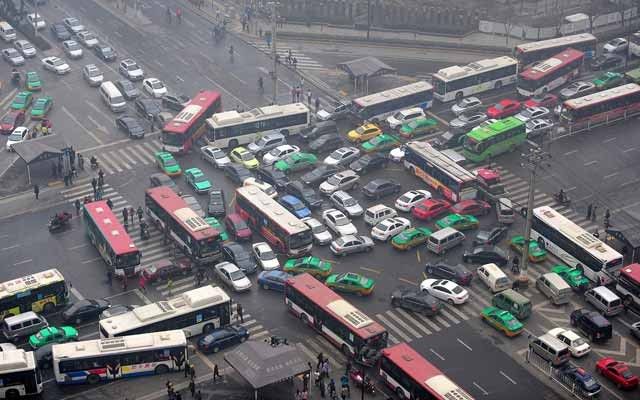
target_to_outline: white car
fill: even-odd
[[[46,27],[46,23],[45,21],[40,14],[32,13],[28,14],[27,15],[27,20],[37,31]]]
[[[405,152],[405,147],[403,144],[402,146],[392,149],[389,153],[389,157],[393,162],[397,162],[398,163],[403,161],[404,160]]]
[[[15,67],[16,66],[24,65],[25,64],[25,60],[23,56],[14,48],[7,48],[2,50],[2,56],[10,65]]]
[[[300,147],[287,144],[284,144],[272,149],[263,156],[262,160],[262,164],[265,166],[273,165],[277,161],[289,155],[300,152]]]
[[[441,279],[425,279],[420,285],[420,289],[439,299],[447,302],[450,304],[463,304],[469,299],[469,292],[453,281]]]
[[[357,229],[346,215],[340,211],[336,209],[328,209],[322,213],[322,218],[325,225],[339,236],[352,235],[357,234]]]
[[[524,122],[534,119],[541,118],[549,115],[549,109],[542,107],[528,107],[519,113],[514,116]]]
[[[386,120],[392,130],[398,129],[404,124],[408,123],[419,118],[426,117],[423,109],[419,107],[409,109],[401,110],[390,116]]]
[[[14,350],[18,349],[17,348],[17,346],[11,343],[0,343],[0,352],[4,352]]]
[[[155,98],[161,98],[167,94],[167,88],[159,79],[155,78],[148,78],[143,80],[143,86],[144,90],[151,96]]]
[[[104,80],[104,76],[98,67],[94,64],[88,64],[83,67],[82,72],[83,77],[88,84],[93,87],[98,86],[102,84]]]
[[[77,41],[73,40],[67,40],[62,42],[63,49],[65,53],[69,58],[74,59],[80,59],[83,55],[83,49]]]
[[[6,151],[13,151],[13,145],[22,142],[30,137],[30,131],[28,127],[23,126],[19,126],[14,129],[7,139],[6,146]]]
[[[577,81],[570,84],[564,88],[559,92],[560,96],[563,100],[567,100],[572,98],[581,97],[588,94],[593,91],[597,89],[593,82],[585,81]]]
[[[361,216],[364,212],[364,210],[357,200],[350,195],[346,191],[339,190],[330,195],[330,199],[336,208],[345,213],[350,217],[356,217]]]
[[[75,34],[86,30],[85,26],[81,24],[79,20],[76,18],[72,17],[68,17],[63,20],[63,22],[66,28],[73,34]]]
[[[603,47],[603,50],[610,53],[620,53],[625,52],[628,48],[628,42],[626,39],[622,38],[614,38],[606,43]]]
[[[549,331],[548,334],[557,338],[568,346],[570,352],[574,357],[578,358],[584,356],[590,352],[591,348],[588,342],[577,334],[574,331],[562,328],[554,328]]]
[[[333,236],[326,226],[316,219],[312,217],[306,217],[301,220],[311,229],[313,237],[315,243],[319,245],[325,245],[329,244],[333,240]]]
[[[451,107],[451,111],[457,116],[469,112],[475,111],[483,108],[483,104],[481,100],[476,97],[468,97],[462,99]]]
[[[395,203],[395,208],[400,211],[406,212],[410,212],[413,207],[417,204],[426,199],[430,199],[432,196],[429,191],[425,190],[417,189],[419,190],[411,190],[405,193],[398,198]]]
[[[258,262],[262,269],[266,271],[279,269],[280,267],[279,261],[272,249],[266,242],[260,242],[252,244],[252,250],[254,257]]]
[[[42,64],[44,69],[54,72],[59,75],[67,74],[71,71],[70,66],[63,60],[55,56],[45,57],[47,58],[42,59]]]
[[[225,152],[221,149],[217,147],[207,145],[202,147],[201,148],[201,159],[205,160],[213,165],[217,168],[222,168],[231,163],[231,161]]]
[[[99,41],[95,34],[89,31],[83,31],[76,34],[77,39],[81,44],[90,49],[91,49],[96,46],[99,42]]]
[[[380,222],[373,227],[371,231],[371,236],[375,239],[382,241],[387,241],[394,236],[407,229],[411,227],[411,223],[408,219],[400,217],[391,217],[393,218],[388,218]]]
[[[554,127],[554,122],[550,119],[537,118],[529,121],[526,124],[526,132],[528,137],[533,137],[547,133]]]
[[[132,59],[128,58],[121,61],[119,65],[119,72],[124,76],[130,80],[135,81],[140,80],[144,78],[144,70]]]
[[[251,288],[252,284],[243,271],[238,268],[235,264],[228,262],[222,262],[215,265],[214,269],[218,277],[227,285],[237,292],[249,290]]]
[[[22,53],[22,55],[26,58],[30,58],[35,57],[37,53],[36,49],[29,41],[25,40],[16,40],[14,43],[15,48]]]
[[[336,166],[346,165],[356,159],[360,154],[360,150],[354,147],[342,147],[337,149],[324,159],[324,164]]]
[[[275,188],[270,184],[254,177],[248,177],[243,182],[243,186],[254,186],[258,188],[267,195],[272,198],[276,198],[278,194]]]

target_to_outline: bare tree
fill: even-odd
[[[555,28],[556,32],[555,36],[557,37],[561,37],[562,35],[561,29],[563,24],[566,10],[565,11],[566,6],[565,2],[556,0],[555,5],[555,10],[554,8],[556,24]]]
[[[618,0],[617,5],[617,11],[620,15],[622,27],[624,28],[625,24],[625,11],[633,5],[629,3],[631,2],[630,1],[624,0]]]
[[[590,0],[588,7],[589,17],[589,32],[593,34],[593,25],[595,20],[602,12],[606,10],[606,8],[608,1],[606,0]]]
[[[513,5],[511,0],[507,0],[501,8],[500,12],[503,22],[505,33],[506,42],[506,46],[510,45],[509,44],[509,37],[512,30],[513,30],[516,13]]]

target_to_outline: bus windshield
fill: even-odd
[[[134,252],[126,254],[124,254],[116,257],[116,264],[124,266],[134,266],[139,264],[140,262],[141,256],[140,252]]]
[[[309,245],[313,242],[313,238],[309,231],[303,232],[296,234],[290,236],[289,241],[289,246],[292,248],[297,248],[304,247]]]
[[[186,139],[187,138],[183,135],[179,135],[167,133],[163,132],[162,138],[162,142],[165,144],[169,145],[180,146],[183,144]]]

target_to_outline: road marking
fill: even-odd
[[[101,260],[101,258],[99,257],[95,257],[97,258],[94,258],[80,262],[83,264],[86,264]]]
[[[33,260],[31,259],[28,259],[21,261],[13,264],[13,266],[16,266],[31,262]]]
[[[134,291],[133,291],[136,296],[144,302],[144,304],[150,304],[152,303],[147,297],[145,294],[143,294],[141,290],[136,288]]]
[[[629,148],[623,151],[623,153],[625,153],[633,151],[637,148],[634,147],[630,147],[632,148]]]
[[[105,133],[108,133],[107,129],[103,125],[99,124],[96,120],[89,115],[87,115],[87,119],[94,124],[97,128]]]
[[[418,263],[422,262],[421,261],[421,258],[419,249],[416,249],[416,255]]]
[[[587,166],[588,166],[598,163],[598,161],[596,160],[592,160],[594,161],[591,161],[587,163],[582,164],[586,167]]]
[[[614,173],[603,176],[605,177],[602,178],[606,179],[610,178],[619,174],[618,172],[614,172]]]
[[[184,82],[184,79],[182,78],[178,75],[176,75],[176,79],[180,82]]]
[[[443,125],[448,126],[450,126],[449,125],[448,121],[447,121],[442,118],[438,116],[434,113],[430,111],[429,111],[425,114],[429,115],[437,120],[443,124]]]
[[[81,301],[85,299],[85,297],[74,287],[70,287],[69,291],[79,300]]]
[[[117,151],[131,163],[131,164],[135,165],[138,163],[127,154],[124,149],[120,149]]]
[[[362,267],[359,268],[361,269],[370,272],[380,275],[383,272],[372,268]]]
[[[246,85],[247,83],[232,72],[229,72],[230,75],[242,83]]]
[[[73,250],[84,247],[88,246],[88,244],[86,243],[82,244],[81,244],[67,248],[67,250]]]
[[[517,383],[511,378],[507,375],[501,370],[498,372],[513,384],[516,385]]]
[[[483,393],[483,395],[487,396],[489,393],[483,388],[474,381],[473,384],[475,386]]]
[[[602,143],[608,143],[614,140],[616,140],[616,137],[612,137],[602,141]]]
[[[411,316],[410,314],[400,308],[396,308],[395,311],[397,312],[405,318],[410,321],[421,330],[428,335],[432,334],[433,333],[422,324]]]
[[[17,93],[18,89],[16,88],[12,89],[7,95],[0,103],[0,107],[4,107],[7,102],[11,99],[12,99],[15,94]]]
[[[20,247],[20,244],[15,244],[15,245],[7,247],[0,249],[0,251],[4,251],[19,247]]]
[[[98,138],[95,134],[88,129],[81,123],[75,117],[69,110],[67,110],[65,106],[60,107],[64,113],[73,121],[84,130],[88,134],[98,143],[103,146],[104,142]]]
[[[394,320],[408,331],[417,338],[421,338],[424,337],[405,322],[393,313],[391,309],[385,312],[390,318]]]
[[[457,337],[457,341],[470,351],[473,351],[473,349],[468,345],[460,339],[458,338]]]
[[[579,151],[577,150],[574,150],[564,153],[564,156],[566,156],[577,153]]]
[[[158,61],[156,60],[153,61],[162,68],[164,68],[164,65]]]
[[[399,280],[406,283],[410,284],[414,286],[419,286],[419,284],[415,282],[402,278],[398,278],[398,280]]]
[[[636,180],[629,181],[622,184],[621,186],[626,186],[637,183],[638,182],[640,182],[640,179],[634,179]]]
[[[431,352],[435,355],[442,361],[446,360],[445,359],[443,356],[438,353],[432,348],[430,348],[430,352]]]
[[[385,317],[381,314],[376,314],[377,318],[385,324],[387,328],[391,329],[407,342],[411,342],[412,338],[406,334],[394,325]]]

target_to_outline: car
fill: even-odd
[[[324,164],[340,166],[347,165],[358,157],[360,153],[360,150],[354,147],[342,147],[336,150],[335,150],[328,156],[323,160]]]
[[[271,150],[279,146],[286,144],[286,137],[281,133],[275,132],[271,132],[258,137],[258,138],[251,143],[248,144],[247,149],[252,153],[256,155],[262,154]]]
[[[454,119],[449,122],[449,128],[454,131],[459,132],[467,132],[478,125],[487,120],[488,116],[484,113],[480,112],[473,114],[465,114],[461,115]]]
[[[371,232],[371,236],[375,239],[386,242],[394,236],[398,234],[406,229],[411,228],[412,225],[410,220],[400,217],[390,217],[392,218],[387,218],[381,221],[372,228]]]
[[[26,89],[30,91],[38,91],[42,89],[42,82],[37,72],[33,71],[28,71],[26,74]]]
[[[270,184],[276,188],[276,190],[284,190],[289,182],[289,179],[285,173],[270,166],[264,166],[256,169],[256,174],[259,179]]]
[[[149,119],[149,116],[153,116],[154,120],[161,111],[160,105],[156,99],[140,98],[134,101],[134,107],[139,116],[146,119]]]
[[[398,111],[394,113],[386,118],[386,122],[391,130],[398,130],[403,124],[408,123],[416,119],[425,117],[425,111],[420,107],[416,107],[414,108],[406,109]]]
[[[127,100],[131,100],[135,99],[139,97],[141,93],[139,89],[130,81],[126,79],[122,79],[114,82],[116,87],[121,93],[125,98]],[[165,124],[160,120],[161,125]]]
[[[217,353],[222,349],[231,346],[235,344],[242,343],[248,339],[250,335],[249,331],[241,325],[230,325],[225,327],[221,327],[216,329],[210,333],[204,335],[199,338],[197,344],[198,349],[204,353]]]
[[[622,66],[624,63],[624,58],[619,56],[613,55],[605,54],[593,58],[590,64],[590,68],[595,71],[596,70],[603,70],[616,68]]]
[[[612,338],[612,324],[604,316],[597,312],[584,308],[576,309],[570,313],[570,322],[571,326],[576,327],[584,334],[588,337],[591,342],[605,342]]]
[[[596,371],[614,383],[619,389],[631,390],[637,388],[639,384],[639,377],[632,372],[628,365],[621,361],[617,361],[609,357],[603,357],[596,364]]]
[[[437,221],[436,222],[436,226],[441,229],[449,227],[461,231],[476,229],[479,227],[479,222],[477,218],[473,216],[469,215],[463,215],[452,213]]]
[[[285,192],[300,199],[308,208],[313,209],[318,209],[322,206],[323,202],[322,198],[317,194],[315,190],[310,187],[306,187],[302,182],[296,180],[287,183],[285,187]]]
[[[450,210],[451,204],[445,200],[431,199],[426,199],[421,201],[414,205],[411,209],[412,216],[420,220],[427,220],[436,217],[441,214]]]
[[[279,160],[289,155],[300,152],[300,147],[287,144],[283,144],[273,148],[265,154],[262,159],[262,165],[266,165],[268,166],[272,165]]]
[[[87,48],[91,49],[100,43],[99,42],[99,41],[95,34],[92,32],[85,30],[86,31],[79,32],[75,34],[77,41]]]
[[[323,212],[322,217],[324,224],[331,230],[339,236],[353,235],[357,234],[357,230],[350,220],[345,214],[340,211],[336,209],[328,209]]]
[[[637,340],[640,340],[640,322],[636,322],[630,325],[630,332],[633,337]]]
[[[327,245],[333,240],[333,236],[326,226],[316,219],[312,217],[308,217],[301,220],[311,229],[313,237],[314,242],[319,245]]]
[[[573,290],[583,291],[589,288],[591,284],[590,280],[586,277],[581,269],[564,265],[559,264],[552,267],[550,271],[558,274]]]
[[[392,292],[391,296],[391,305],[394,307],[401,308],[412,312],[421,314],[427,317],[436,316],[445,305],[427,292],[415,289],[400,287]]]
[[[22,91],[17,94],[12,101],[10,106],[12,110],[19,110],[26,111],[30,106],[33,100],[33,96],[31,92],[27,91]]]
[[[305,257],[288,259],[285,263],[282,269],[283,271],[293,275],[308,273],[314,277],[323,279],[327,277],[332,273],[333,265],[331,262],[323,260],[315,256],[307,256]]]
[[[67,29],[64,24],[60,23],[54,23],[50,25],[50,30],[52,35],[57,41],[61,41],[68,40],[71,38],[71,34]]]
[[[109,301],[102,299],[83,299],[72,304],[62,312],[62,318],[65,323],[69,323],[73,322],[77,325],[85,321],[96,319],[102,312],[111,307],[111,303]]]
[[[587,355],[591,350],[591,348],[587,341],[572,330],[562,328],[554,328],[548,331],[548,334],[559,339],[563,343],[568,346],[572,356],[575,357],[581,357]]]
[[[212,165],[217,168],[223,168],[227,165],[231,163],[231,160],[223,150],[217,147],[209,145],[207,145],[200,148],[201,159],[207,161]]]
[[[533,107],[529,108],[526,108],[519,113],[514,116],[524,122],[535,119],[545,117],[550,115],[549,109],[542,107]]]
[[[346,171],[339,172],[331,176],[324,181],[319,187],[320,192],[324,194],[329,195],[336,191],[341,190],[347,191],[356,187],[359,183],[359,176],[354,172],[350,170],[344,170]]]
[[[5,134],[11,134],[17,127],[22,125],[25,121],[25,110],[13,110],[5,114],[0,121],[0,133]]]
[[[500,247],[484,245],[482,246],[476,246],[469,250],[470,249],[465,250],[463,257],[463,262],[474,264],[481,264],[494,263],[501,267],[505,266],[508,261],[508,256]]]
[[[317,157],[313,154],[309,153],[297,152],[289,155],[277,161],[273,164],[274,168],[283,172],[287,173],[299,171],[307,169],[313,168],[317,162]]]
[[[469,286],[473,278],[473,274],[463,265],[459,264],[450,264],[442,262],[438,262],[434,263],[426,263],[424,272],[427,276],[435,278],[451,280],[462,286]]]
[[[75,34],[80,32],[85,31],[85,26],[81,24],[79,20],[76,18],[72,17],[68,17],[63,20],[63,23],[66,28],[70,33]]]
[[[330,199],[333,204],[335,208],[343,212],[350,217],[356,217],[361,216],[364,212],[364,210],[357,200],[350,195],[346,192],[340,190],[331,194]]]
[[[407,139],[411,139],[416,137],[433,133],[437,131],[438,127],[438,122],[432,118],[420,117],[410,122],[403,124],[398,131],[398,133],[402,138]]]
[[[431,230],[425,227],[413,227],[404,230],[393,237],[391,241],[392,246],[396,249],[402,251],[407,250],[425,243],[428,239],[432,232]]]
[[[240,214],[232,213],[225,216],[225,225],[230,234],[238,241],[251,240],[252,234],[251,230],[244,219],[242,218]]]
[[[229,153],[229,157],[231,161],[240,164],[249,169],[257,169],[260,165],[259,161],[256,159],[255,155],[243,147],[236,147]]]
[[[247,178],[254,177],[248,169],[241,165],[231,163],[223,167],[224,174],[234,183],[238,185],[242,185]]]
[[[424,291],[435,297],[452,305],[465,303],[469,297],[469,292],[453,281],[442,279],[433,279],[429,278],[422,281],[420,285],[420,290]]]
[[[30,13],[26,15],[27,22],[32,25],[33,28],[37,31],[45,28],[46,27],[46,23],[45,21],[39,13]]]
[[[386,150],[391,149],[400,145],[399,139],[392,135],[382,133],[374,138],[362,143],[360,147],[361,147],[362,152],[366,153],[377,152]]]
[[[488,245],[495,245],[499,243],[506,235],[508,231],[507,227],[502,226],[498,226],[491,229],[487,231],[482,230],[477,233],[473,241],[473,246]]]
[[[571,387],[579,390],[583,395],[585,397],[589,398],[598,396],[602,389],[601,385],[594,377],[581,367],[576,366],[570,363],[567,363],[558,369],[556,373],[560,381]]]
[[[517,114],[520,110],[522,106],[521,102],[517,100],[513,99],[503,99],[498,102],[490,107],[486,110],[486,114],[489,118],[496,119],[500,119],[508,117]]]
[[[293,276],[281,270],[272,270],[268,271],[263,271],[258,274],[257,283],[260,287],[266,290],[272,290],[280,292],[284,292],[285,288],[285,284],[287,280]]]
[[[475,97],[468,97],[462,99],[456,103],[451,107],[451,111],[457,116],[479,110],[483,108],[484,106],[482,102],[479,98]]]
[[[349,293],[353,293],[362,296],[366,296],[371,294],[375,286],[375,281],[372,279],[356,273],[348,272],[347,273],[333,274],[326,278],[325,283],[328,287],[334,290]]]
[[[311,216],[311,211],[301,200],[296,197],[292,195],[284,195],[279,198],[279,203],[292,214],[298,218],[303,218]]]
[[[13,131],[8,137],[5,146],[7,151],[13,151],[13,145],[23,142],[31,137],[31,132],[29,128],[24,126],[17,126]]]
[[[431,193],[426,190],[419,189],[417,190],[411,190],[406,192],[395,200],[395,208],[400,211],[406,212],[410,212],[416,205],[424,200],[429,199],[432,197]]]
[[[230,236],[229,235],[226,231],[224,226],[217,218],[213,217],[205,217],[204,219],[207,224],[214,229],[219,232],[220,238],[223,242],[226,242],[230,240]]]
[[[138,305],[112,305],[111,307],[105,310],[100,314],[99,319],[101,320],[111,318],[115,316],[127,313],[139,307]]]
[[[554,127],[554,123],[551,119],[545,118],[539,118],[527,121],[525,126],[527,135],[530,138],[536,137],[542,135],[549,133]]]
[[[377,125],[370,123],[366,123],[347,133],[347,139],[351,142],[355,143],[359,143],[367,141],[383,133],[383,132]]]
[[[598,91],[607,89],[621,85],[624,83],[625,79],[624,75],[622,73],[612,72],[609,71],[602,74],[593,79],[592,82],[595,86]]]
[[[278,259],[276,255],[268,243],[264,242],[260,242],[252,244],[252,250],[253,256],[257,261],[261,268],[265,271],[270,271],[279,269],[280,265]]]
[[[558,96],[550,93],[544,93],[536,96],[534,96],[528,99],[523,103],[524,107],[530,108],[535,107],[544,107],[550,109],[554,108],[558,103]]]
[[[329,100],[327,105],[318,111],[317,110],[316,116],[317,120],[321,121],[336,120],[343,118],[349,113],[351,103],[346,101],[335,101]]]
[[[382,154],[378,153],[369,153],[361,156],[349,164],[348,168],[353,171],[361,175],[376,169],[386,168],[388,166],[389,160],[387,157]]]
[[[19,66],[25,64],[25,60],[23,56],[14,48],[6,48],[2,50],[2,57],[9,65],[14,66]]]
[[[545,260],[547,256],[547,252],[542,248],[536,240],[530,239],[529,244],[529,250],[528,255],[529,261],[534,263],[541,262]],[[518,254],[523,254],[523,250],[525,239],[523,235],[518,235],[511,238],[510,243],[510,247],[514,249]]]
[[[210,190],[212,186],[209,180],[199,168],[189,168],[184,171],[184,176],[187,183],[190,186],[199,194],[206,194]]]
[[[370,199],[380,199],[380,198],[399,193],[401,189],[401,185],[392,181],[392,180],[384,178],[379,178],[373,180],[369,182],[362,188],[362,192],[364,196]]]
[[[155,153],[154,157],[157,165],[166,175],[171,176],[177,176],[183,174],[180,166],[175,159],[172,154],[168,152],[161,151]]]
[[[224,257],[225,261],[231,262],[236,265],[246,274],[251,274],[255,273],[257,269],[257,265],[251,256],[249,252],[244,249],[241,245],[235,242],[229,242],[222,245],[222,250]]]
[[[341,135],[334,133],[326,134],[321,136],[310,142],[308,146],[311,151],[324,153],[332,151],[337,149],[343,146],[344,142]]]
[[[596,89],[596,85],[594,83],[586,81],[575,81],[570,84],[564,88],[560,90],[559,94],[563,100],[567,100],[575,97],[579,97],[583,96],[592,92]]]
[[[462,200],[451,207],[451,212],[462,215],[466,215],[481,216],[489,214],[491,211],[491,205],[485,201],[481,200],[467,199],[469,200]]]
[[[167,186],[175,192],[180,195],[180,190],[172,179],[168,176],[162,173],[154,173],[149,176],[150,183],[150,187]]]
[[[314,186],[320,183],[335,174],[339,171],[337,167],[323,164],[318,166],[312,170],[304,174],[299,179],[304,183],[310,186]]]
[[[466,132],[446,131],[440,135],[435,138],[431,143],[432,147],[438,150],[444,150],[458,146],[462,146],[464,140],[466,140]],[[489,121],[495,122],[497,120],[487,120],[481,124],[471,130],[477,129],[481,126],[485,124]]]
[[[68,326],[54,327],[56,326],[51,326],[42,329],[35,334],[31,335],[28,340],[30,346],[34,350],[51,343],[63,343],[71,341],[77,341],[79,336],[78,332],[74,327]]]
[[[272,198],[276,198],[278,194],[275,188],[270,184],[254,177],[244,179],[243,186],[253,186],[259,189],[270,197]]]
[[[482,309],[481,314],[481,318],[496,329],[503,332],[506,336],[511,337],[518,335],[523,331],[524,325],[508,311],[502,310],[496,307],[490,306]]]
[[[151,97],[156,98],[161,98],[167,94],[167,88],[162,81],[156,78],[148,78],[143,80],[143,90],[148,93]]]
[[[116,119],[116,123],[117,127],[131,138],[140,139],[144,138],[145,134],[145,130],[141,121],[137,118],[128,115],[124,115]]]
[[[204,218],[205,214],[197,199],[194,197],[190,195],[181,195],[182,199],[184,200],[187,205],[187,207],[191,208],[196,214]]]
[[[63,60],[58,57],[52,56],[50,57],[42,58],[41,62],[44,69],[54,72],[59,75],[63,75],[69,73],[71,70],[70,66]]]
[[[151,263],[143,268],[140,273],[143,278],[148,282],[164,281],[165,282],[177,277],[189,275],[192,271],[192,264],[188,259],[176,260],[176,261],[168,259],[161,259]]]
[[[131,81],[136,81],[144,79],[144,70],[140,67],[136,61],[130,58],[127,58],[120,61],[118,71],[119,69],[119,73]]]
[[[89,64],[84,66],[82,70],[82,74],[84,79],[90,86],[94,87],[99,86],[103,83],[104,79],[104,75],[100,70],[95,64]]]
[[[625,53],[628,48],[628,41],[624,38],[619,37],[608,41],[603,47],[603,51],[610,53]]]
[[[162,106],[166,108],[174,111],[181,112],[184,108],[192,100],[188,96],[180,94],[167,94],[162,97]]]
[[[93,48],[95,55],[103,61],[108,62],[115,61],[117,57],[116,51],[110,46],[103,43],[97,43]]]
[[[44,96],[36,99],[33,103],[31,110],[31,120],[37,119],[41,119],[46,118],[51,109],[53,102],[53,98],[50,96]]]

